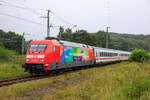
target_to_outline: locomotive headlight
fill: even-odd
[[[27,55],[26,58],[33,58],[33,55]]]
[[[38,55],[37,58],[44,58],[46,56],[44,55]]]
[[[31,59],[26,59],[26,62],[29,62],[30,60]]]
[[[42,60],[41,58],[40,62],[44,62],[43,58]]]

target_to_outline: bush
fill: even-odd
[[[0,47],[0,61],[8,61],[15,53],[12,51],[5,49],[2,47]]]
[[[145,60],[146,60],[150,59],[150,56],[148,52],[144,50],[139,49],[137,50],[133,50],[132,53],[129,58],[129,61],[142,62]]]

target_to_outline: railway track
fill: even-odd
[[[6,80],[4,80],[0,81],[0,87],[11,85],[18,83],[21,83],[33,80],[39,80],[37,79],[47,78],[49,76],[31,76],[27,77],[17,78]]]
[[[60,75],[62,74],[74,72],[83,69],[81,68],[79,69],[68,69],[54,72],[48,75],[35,76],[31,76],[19,78],[17,78],[5,80],[0,81],[0,87],[2,87],[15,84],[20,83],[21,83],[34,80],[38,80],[46,78],[48,78]]]

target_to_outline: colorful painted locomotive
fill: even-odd
[[[34,73],[36,74],[48,72],[54,70],[66,68],[70,68],[80,66],[89,66],[99,64],[115,62],[118,62],[122,60],[128,60],[128,56],[130,55],[130,52],[127,52],[109,49],[93,47],[88,45],[77,43],[70,42],[64,41],[59,41],[55,39],[50,39],[52,40],[36,41],[31,41],[31,42],[28,48],[25,60],[25,64],[21,67],[25,68],[25,71],[29,71],[31,74]]]

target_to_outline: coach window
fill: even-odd
[[[53,47],[53,52],[56,52],[56,46]]]

